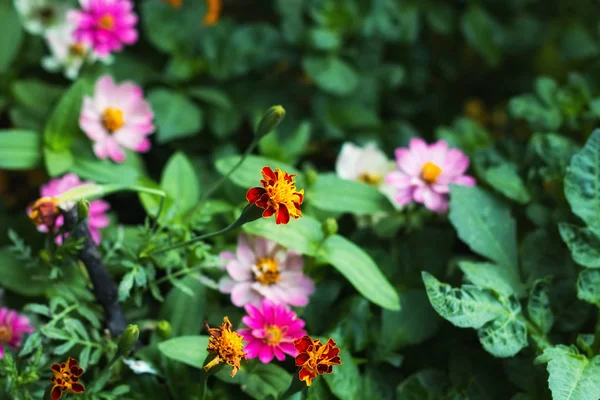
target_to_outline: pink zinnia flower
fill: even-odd
[[[100,229],[109,225],[109,220],[105,213],[110,207],[108,203],[102,200],[95,200],[90,202],[88,217],[90,232],[97,245],[101,239]],[[69,173],[60,178],[54,179],[42,186],[40,191],[42,197],[55,197],[73,188],[86,184],[91,182],[81,181],[75,174]],[[56,218],[54,225],[54,232],[58,232],[59,228],[64,224],[64,217],[61,215]],[[41,232],[48,232],[50,228],[44,225],[40,225],[36,228]],[[58,237],[57,242],[62,244],[62,238]]]
[[[263,297],[276,303],[289,304],[293,306],[304,306],[308,304],[308,296],[314,292],[314,285],[311,279],[303,274],[303,260],[301,254],[292,250],[288,250],[265,238],[240,234],[238,238],[237,252],[221,252],[221,258],[227,261],[226,269],[230,277],[223,277],[220,282],[220,290],[224,293],[231,293],[231,300],[234,305],[240,307],[249,303],[259,306]]]
[[[128,148],[139,152],[144,152],[150,149],[151,144],[147,136],[151,134],[155,128],[152,122],[154,116],[150,105],[143,97],[143,92],[141,88],[130,82],[125,82],[119,85],[115,84],[110,76],[105,75],[97,81],[93,98],[85,96],[79,122],[81,128],[94,143],[93,149],[96,156],[102,159],[109,158],[116,162],[123,162],[126,157],[125,152],[122,147]]]
[[[31,325],[29,320],[27,317],[20,315],[16,312],[5,307],[0,307],[0,358],[4,358],[4,348],[7,344],[16,350],[21,344],[22,337],[26,333],[31,333],[35,330]]]
[[[274,357],[281,361],[285,360],[285,353],[295,358],[298,353],[293,343],[294,340],[307,334],[302,328],[306,325],[303,320],[297,318],[296,314],[292,311],[288,310],[285,305],[280,304],[276,304],[268,300],[263,299],[261,309],[249,304],[245,305],[245,309],[248,314],[242,318],[243,323],[249,327],[238,330],[238,333],[241,334],[248,343],[244,348],[247,353],[246,357],[249,359],[258,357],[261,362],[265,364],[271,362]]]
[[[409,144],[409,148],[398,148],[395,153],[398,169],[386,175],[386,181],[396,189],[395,200],[398,204],[404,205],[415,202],[424,204],[426,208],[438,213],[445,213],[448,209],[448,202],[449,184],[455,184],[469,186],[475,185],[475,178],[464,174],[469,165],[469,158],[457,149],[449,149],[444,139],[430,145],[420,138],[412,138]]]
[[[68,13],[68,18],[77,25],[74,35],[75,40],[80,43],[91,46],[98,57],[107,57],[111,52],[121,50],[124,44],[132,45],[138,40],[138,34],[135,28],[138,20],[136,14],[132,12],[133,6],[133,2],[129,0],[79,0],[82,10],[73,10]]]

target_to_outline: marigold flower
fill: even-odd
[[[79,381],[80,376],[84,373],[84,370],[78,366],[78,360],[69,357],[67,361],[60,364],[56,363],[51,366],[53,376],[50,380],[54,385],[51,391],[51,400],[60,400],[65,392],[77,393],[81,393],[85,392],[85,388]]]
[[[55,226],[57,218],[60,216],[60,211],[58,207],[58,200],[54,197],[44,196],[35,201],[35,203],[28,209],[28,216],[37,227],[42,226],[46,226],[51,232]]]
[[[2,306],[0,309],[0,359],[4,358],[5,346],[9,346],[16,350],[20,347],[23,335],[26,333],[31,333],[35,330],[31,325],[28,318],[19,314],[15,311]]]
[[[222,9],[222,0],[206,0],[208,10],[204,17],[203,22],[204,26],[210,26],[214,25],[219,21]]]
[[[323,345],[319,339],[315,340],[308,336],[304,336],[295,340],[294,345],[299,354],[296,357],[296,366],[300,366],[299,379],[306,382],[307,386],[311,386],[313,379],[322,374],[331,374],[333,365],[340,365],[341,361],[339,354],[340,349],[336,347],[336,342],[331,338]]]
[[[277,167],[275,173],[270,167],[266,166],[262,168],[263,181],[261,180],[262,187],[257,187],[249,189],[246,195],[247,200],[251,203],[265,210],[262,215],[267,218],[276,213],[276,224],[287,224],[291,217],[298,220],[302,215],[300,207],[303,201],[304,190],[297,191],[294,180],[295,174],[289,174],[278,169]]]
[[[219,328],[211,328],[205,320],[204,324],[210,336],[207,352],[217,354],[214,359],[204,366],[204,370],[206,371],[222,362],[232,366],[231,378],[240,370],[240,361],[246,362],[246,354],[243,350],[243,337],[232,330],[232,325],[227,316],[225,316],[223,322]]]

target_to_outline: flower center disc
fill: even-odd
[[[119,108],[114,108],[108,107],[110,108],[106,108],[102,116],[102,123],[107,130],[112,133],[119,129],[124,125],[124,120],[123,113]]]
[[[277,261],[273,258],[267,257],[257,259],[256,266],[253,266],[253,271],[255,278],[255,280],[259,282],[264,285],[272,285],[280,280],[280,275]]]
[[[359,175],[358,180],[361,182],[371,185],[376,186],[380,184],[382,179],[383,178],[379,175],[375,174],[371,174],[367,172],[364,172]]]
[[[101,28],[109,30],[113,28],[115,24],[114,23],[114,19],[111,15],[107,14],[106,14],[102,16],[98,22],[98,24]]]
[[[0,326],[0,343],[3,344],[8,344],[12,338],[12,330],[7,326]]]
[[[436,180],[441,173],[442,171],[440,167],[435,164],[431,162],[428,162],[422,167],[421,174],[422,179],[426,181],[431,184],[431,183],[435,183]]]
[[[266,337],[264,339],[266,343],[271,344],[277,344],[281,341],[282,337],[282,332],[280,328],[278,326],[270,325],[265,328]]]
[[[78,56],[83,56],[85,52],[85,48],[82,44],[76,43],[78,44],[73,44],[69,46],[69,52],[71,55]]]

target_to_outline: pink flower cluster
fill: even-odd
[[[33,332],[34,330],[28,318],[19,314],[15,311],[2,306],[0,309],[0,359],[4,357],[5,350],[5,346],[9,346],[16,350],[21,344],[22,338],[24,334]]]

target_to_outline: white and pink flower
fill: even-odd
[[[19,314],[15,311],[2,306],[0,309],[0,359],[4,357],[5,350],[5,346],[9,346],[16,350],[20,347],[23,335],[26,333],[32,333],[34,329],[28,318]]]

